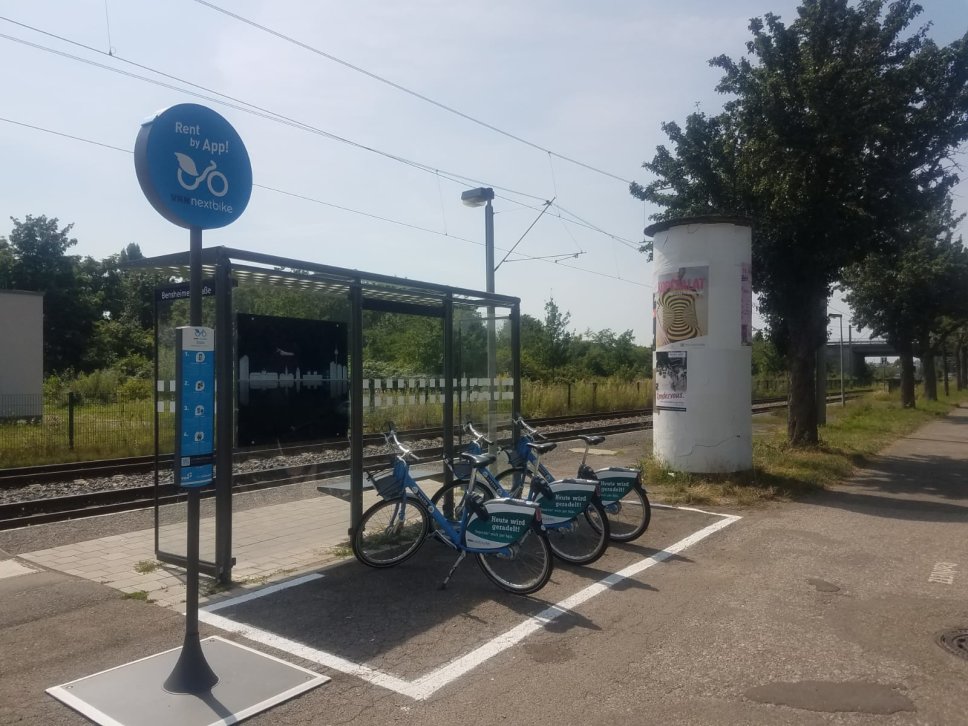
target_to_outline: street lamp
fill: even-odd
[[[829,313],[828,318],[839,318],[839,328],[840,332],[839,339],[840,371],[840,387],[841,403],[842,407],[846,405],[845,397],[844,380],[843,331],[843,315],[839,313]]]
[[[494,198],[494,189],[485,187],[463,191],[460,198],[464,205],[471,207],[485,206],[486,291],[492,295],[495,291],[494,275],[495,271],[494,258],[494,241],[493,208],[491,203]],[[489,383],[488,414],[488,439],[495,441],[495,399],[494,395],[496,371],[496,349],[495,310],[493,306],[487,306],[487,372]]]

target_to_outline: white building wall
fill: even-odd
[[[34,292],[0,290],[0,418],[38,417],[42,415],[43,355],[43,294]]]

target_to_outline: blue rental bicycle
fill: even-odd
[[[552,552],[560,559],[571,564],[584,565],[594,562],[604,554],[609,543],[610,526],[598,492],[599,482],[577,478],[557,480],[545,473],[533,477],[524,467],[495,476],[486,467],[472,471],[460,460],[456,465],[452,462],[445,462],[452,470],[454,481],[434,494],[432,501],[452,520],[458,520],[464,514],[457,504],[469,494],[486,501],[502,497],[521,497],[527,480],[531,481],[526,498],[539,504],[542,512],[542,520]],[[479,455],[483,453],[482,444],[489,447],[492,443],[468,422],[464,429],[474,437],[464,452]],[[555,443],[526,442],[521,446],[540,465],[540,456],[556,447]]]
[[[376,476],[371,472],[366,473],[382,499],[365,511],[353,534],[352,547],[355,556],[364,564],[377,568],[394,566],[413,556],[428,537],[431,521],[435,523],[434,536],[460,554],[441,585],[443,589],[468,552],[474,554],[485,575],[502,589],[515,594],[530,594],[542,588],[549,581],[553,568],[552,554],[542,523],[541,507],[535,502],[511,498],[497,498],[484,502],[468,492],[456,503],[462,515],[456,520],[446,518],[419,486],[410,473],[410,462],[419,459],[397,437],[392,427],[383,437],[397,449],[390,471]],[[472,480],[495,459],[493,455],[464,454],[463,459],[472,469]]]
[[[589,447],[603,443],[606,437],[600,435],[580,435],[576,437],[584,442],[585,448],[577,473],[578,478],[599,481],[600,494],[610,526],[610,536],[613,541],[626,542],[636,539],[645,532],[651,522],[651,507],[639,469],[616,467],[610,467],[594,470],[586,463]],[[546,467],[533,459],[524,447],[520,447],[514,454],[508,454],[513,468],[498,475],[498,479],[515,476],[514,472],[520,469],[525,458],[546,477],[552,476]],[[525,442],[546,438],[519,416],[514,419],[524,433],[520,440]]]

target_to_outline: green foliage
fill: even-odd
[[[107,403],[116,400],[121,379],[120,375],[117,371],[108,369],[92,371],[91,373],[80,373],[72,384],[72,391],[84,402],[96,402]]]
[[[929,216],[921,226],[922,236],[906,246],[899,245],[872,255],[862,263],[849,268],[845,276],[849,289],[845,298],[854,311],[855,320],[878,336],[886,336],[905,362],[901,369],[901,386],[905,405],[914,406],[913,354],[928,362],[939,352],[946,336],[959,328],[968,317],[968,297],[961,293],[968,288],[968,253],[959,240],[954,240],[951,229],[962,219],[951,214],[950,200],[946,200],[940,213]],[[933,374],[929,372],[928,398],[936,398],[933,382]]]
[[[44,293],[44,356],[45,372],[60,371],[80,363],[88,335],[96,318],[96,305],[91,287],[89,270],[84,268],[76,257],[68,257],[65,252],[78,241],[68,236],[72,225],[60,228],[57,218],[27,216],[23,222],[11,217],[13,228],[2,256],[4,282],[11,288]]]
[[[753,336],[752,347],[752,372],[754,376],[766,376],[775,377],[784,373],[786,369],[785,362],[774,344],[764,336],[762,332],[758,332]]]
[[[791,381],[790,441],[799,444],[817,442],[816,408],[813,403],[814,352],[825,340],[825,300],[844,269],[897,240],[897,230],[908,228],[948,194],[955,179],[942,161],[967,137],[965,78],[968,73],[968,36],[943,49],[926,39],[925,29],[907,30],[921,8],[909,0],[886,3],[879,0],[805,0],[789,26],[773,13],[751,20],[747,57],[736,62],[723,54],[710,62],[724,73],[717,90],[732,96],[719,115],[691,114],[683,128],[672,122],[663,126],[674,148],[659,147],[652,161],[642,165],[657,178],[646,186],[632,184],[631,194],[664,208],[654,220],[713,213],[746,215],[754,219],[753,281],[774,342],[787,358]]]

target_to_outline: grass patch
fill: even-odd
[[[124,600],[134,600],[149,603],[154,602],[149,597],[148,593],[142,589],[138,591],[122,593],[121,598]]]
[[[328,554],[334,557],[343,558],[347,558],[353,556],[351,542],[347,541],[336,545],[329,550]]]
[[[141,574],[147,574],[156,570],[161,566],[159,562],[150,560],[143,560],[136,563],[134,567],[135,571]]]
[[[757,506],[773,501],[786,501],[820,490],[849,478],[856,467],[863,465],[890,443],[938,417],[946,415],[962,400],[968,400],[968,391],[952,392],[952,396],[942,401],[934,402],[919,399],[915,409],[905,409],[900,406],[898,394],[877,392],[849,402],[846,407],[829,406],[827,410],[827,425],[820,428],[820,444],[812,448],[794,448],[786,440],[786,413],[755,418],[759,432],[753,440],[753,467],[751,471],[717,475],[684,473],[668,469],[650,457],[643,460],[642,465],[647,488],[660,501],[672,504],[697,505]]]

